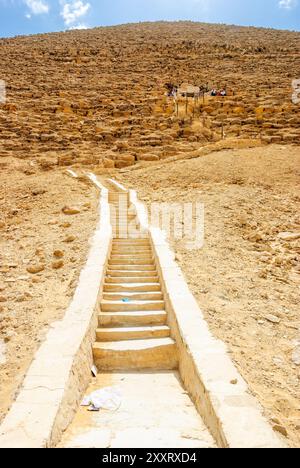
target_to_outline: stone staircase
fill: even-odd
[[[175,369],[178,365],[177,347],[170,335],[170,329],[167,324],[167,313],[165,309],[165,301],[157,271],[149,237],[137,238],[132,234],[128,239],[128,226],[138,227],[135,213],[129,203],[129,194],[111,190],[108,195],[112,214],[116,215],[112,221],[114,236],[111,254],[108,264],[100,306],[99,321],[99,327],[96,332],[97,340],[93,347],[94,360],[99,370],[154,369],[158,370]]]

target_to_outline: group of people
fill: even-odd
[[[211,96],[227,96],[227,92],[226,89],[222,89],[218,91],[219,90],[213,89],[211,91]]]
[[[204,94],[205,93],[210,92],[211,97],[212,96],[223,96],[221,97],[227,96],[227,92],[225,88],[218,90],[214,88],[210,91],[209,90],[208,84],[204,85],[199,86],[199,92]],[[177,96],[179,87],[178,86],[171,83],[166,83],[165,86],[167,89],[167,93],[168,97],[174,98]]]

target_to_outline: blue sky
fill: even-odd
[[[83,28],[143,21],[170,20],[189,20],[216,23],[221,23],[270,27],[280,29],[287,29],[300,31],[300,0],[0,0],[0,37],[8,37],[17,35],[32,34],[43,32],[59,31],[76,28]]]

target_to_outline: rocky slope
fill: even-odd
[[[122,167],[133,164],[138,160],[156,160],[197,149],[204,144],[220,139],[222,124],[228,137],[260,138],[265,142],[300,143],[300,104],[292,104],[292,80],[300,77],[300,33],[283,31],[184,22],[140,24],[0,40],[1,79],[7,82],[7,103],[0,105],[0,156],[36,159],[41,166],[84,164],[102,167]],[[227,87],[228,96],[202,99],[195,104],[193,98],[188,104],[188,115],[176,115],[173,100],[165,97],[165,82],[200,84],[209,83],[209,87]]]

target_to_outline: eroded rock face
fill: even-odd
[[[50,169],[55,165],[83,164],[108,168],[122,168],[141,160],[156,160],[168,157],[172,146],[178,152],[191,151],[199,146],[221,138],[223,125],[227,137],[260,138],[267,143],[300,143],[300,104],[292,103],[292,79],[300,79],[300,33],[181,22],[131,25],[0,40],[1,79],[5,80],[7,88],[7,103],[0,105],[0,155],[36,159],[44,170]],[[178,118],[173,100],[165,96],[167,82],[180,84],[184,82],[199,85],[209,83],[210,88],[227,87],[228,97],[208,98],[204,103],[201,99],[195,104],[192,98],[188,105],[188,117]]]

